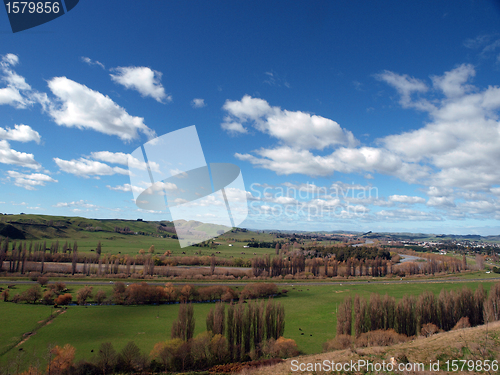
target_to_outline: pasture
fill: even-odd
[[[102,342],[111,342],[118,351],[129,341],[134,341],[147,355],[156,343],[170,338],[170,329],[178,311],[178,305],[142,306],[69,306],[65,312],[54,319],[50,324],[40,327],[40,322],[50,316],[52,308],[48,306],[22,303],[2,302],[0,304],[0,311],[4,324],[0,325],[1,348],[4,352],[12,344],[20,341],[25,333],[38,329],[36,334],[32,336],[21,345],[0,356],[0,365],[12,364],[19,355],[20,349],[30,357],[42,358],[49,344],[56,345],[72,344],[76,349],[76,359],[90,358]],[[310,354],[322,352],[322,344],[336,335],[336,307],[348,296],[358,294],[367,298],[372,293],[388,294],[398,299],[405,294],[418,294],[427,289],[437,294],[443,289],[452,290],[465,286],[475,290],[480,282],[405,283],[395,284],[372,282],[353,285],[342,284],[321,286],[304,284],[285,285],[279,284],[280,289],[287,288],[288,294],[276,300],[284,305],[286,314],[285,337],[294,339],[303,353]],[[205,331],[205,318],[213,303],[196,303],[194,307],[196,322],[195,334]],[[94,292],[102,288],[110,295],[112,284],[104,286],[94,286]],[[82,285],[71,285],[70,293],[75,294]],[[485,281],[482,285],[488,291],[493,282]],[[23,285],[12,291],[20,292],[29,286]]]

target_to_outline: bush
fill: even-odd
[[[49,279],[48,278],[44,276],[41,276],[37,278],[37,282],[42,286],[44,286],[48,283]]]
[[[292,339],[287,339],[283,337],[279,337],[277,340],[271,339],[266,343],[263,350],[264,354],[265,354],[272,358],[287,358],[297,356],[299,353],[296,342]]]
[[[456,330],[460,329],[467,328],[471,327],[470,322],[468,317],[462,317],[452,329],[452,330]]]
[[[72,300],[72,295],[69,293],[67,293],[63,295],[59,295],[55,300],[55,304],[58,305],[65,305],[69,304]]]
[[[405,342],[410,339],[405,335],[396,333],[392,328],[388,330],[377,330],[364,333],[360,335],[360,337],[356,339],[355,343],[357,347],[387,346]]]
[[[106,297],[106,292],[103,290],[98,290],[95,295],[94,300],[97,304],[101,304],[105,301]]]
[[[49,305],[53,304],[54,300],[54,296],[55,296],[54,292],[51,290],[46,290],[43,295],[42,300],[44,304]]]
[[[41,278],[42,274],[39,272],[30,272],[29,276],[32,281],[37,281],[40,276]]]
[[[352,336],[348,335],[337,335],[334,339],[330,340],[323,344],[323,350],[324,352],[328,352],[336,350],[341,350],[346,349],[351,347],[353,343],[352,340]]]
[[[430,323],[427,323],[422,326],[420,334],[425,337],[428,337],[438,332],[439,332],[439,328],[434,324]]]

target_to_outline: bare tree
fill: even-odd
[[[338,309],[337,318],[337,335],[351,335],[352,308],[352,299],[349,295],[341,304]]]

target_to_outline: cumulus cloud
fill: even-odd
[[[41,165],[35,161],[33,154],[29,153],[19,152],[15,150],[11,149],[10,144],[5,140],[0,140],[0,163],[21,166],[37,170],[41,168]]]
[[[240,101],[226,101],[223,108],[227,113],[222,127],[232,131],[247,132],[252,128],[267,134],[279,141],[273,146],[235,155],[240,160],[247,161],[257,167],[268,169],[280,175],[302,174],[310,176],[332,176],[335,172],[367,174],[371,176],[375,173],[393,176],[407,182],[422,185],[429,198],[396,195],[390,196],[387,200],[373,199],[367,203],[380,206],[424,204],[456,218],[471,217],[482,218],[491,217],[497,197],[500,193],[500,147],[500,86],[476,87],[472,82],[476,73],[472,64],[462,64],[438,76],[430,76],[428,81],[395,72],[385,71],[374,77],[394,88],[398,95],[397,99],[402,107],[422,111],[428,114],[428,119],[421,127],[414,130],[386,136],[377,140],[374,146],[359,146],[346,135],[351,133],[333,125],[333,120],[322,119],[314,126],[314,116],[301,112],[291,112],[269,105],[265,100],[246,96]],[[416,220],[441,220],[439,215],[422,211],[385,210],[377,217],[392,220],[407,214]],[[326,128],[335,130],[333,140],[321,132]],[[334,148],[331,152],[316,152],[327,147]]]
[[[115,186],[106,185],[107,188],[114,191],[131,192],[137,193],[139,194],[143,192],[144,190],[144,188],[136,186],[126,183],[127,184]]]
[[[166,94],[161,82],[162,73],[151,69],[147,67],[118,67],[111,70],[117,73],[110,75],[112,80],[128,89],[133,89],[139,92],[144,97],[150,96],[161,103],[172,101],[172,96]]]
[[[0,104],[8,104],[18,108],[24,108],[33,103],[34,102],[23,94],[31,90],[30,85],[26,83],[25,78],[17,74],[12,68],[19,63],[19,59],[17,55],[11,54],[5,54],[0,61],[0,71],[2,75],[1,80],[5,82],[7,86],[3,88],[0,88]]]
[[[58,166],[62,171],[82,177],[87,178],[91,176],[107,176],[117,174],[129,175],[129,171],[122,168],[116,167],[112,167],[104,163],[92,160],[81,158],[78,160],[63,160],[59,158],[54,158],[54,160]]]
[[[420,197],[416,196],[398,195],[393,195],[389,197],[389,201],[398,203],[409,204],[425,203],[426,202],[425,198]]]
[[[380,220],[381,219],[388,221],[438,221],[443,220],[441,216],[432,213],[410,209],[397,209],[393,210],[382,210],[375,213],[375,217]]]
[[[352,148],[339,148],[329,155],[323,156],[315,155],[308,150],[291,148],[285,146],[272,149],[262,149],[254,151],[259,157],[248,154],[234,154],[238,159],[248,161],[254,165],[274,171],[282,176],[297,173],[313,176],[329,176],[335,172],[348,173],[356,173],[366,171],[383,173],[398,176],[405,181],[413,182],[426,174],[425,168],[415,164],[404,163],[398,156],[383,149],[370,147]]]
[[[28,190],[36,190],[36,186],[44,186],[48,182],[59,182],[46,174],[37,173],[27,174],[20,173],[16,171],[7,171],[8,179],[13,179],[16,186],[22,187]]]
[[[191,104],[193,108],[201,108],[206,106],[204,99],[200,98],[196,98],[192,100]]]
[[[41,137],[39,133],[31,128],[30,126],[21,124],[22,125],[15,125],[14,129],[8,128],[0,128],[0,139],[17,141],[24,142],[35,141],[36,143],[40,143]]]
[[[468,83],[476,73],[472,65],[464,64],[446,73],[440,77],[432,77],[434,91],[445,96],[428,112],[431,120],[420,129],[396,135],[387,136],[379,141],[388,149],[405,160],[429,165],[435,169],[435,173],[430,174],[427,180],[421,182],[428,185],[477,190],[487,190],[494,185],[500,183],[500,171],[497,167],[500,160],[500,152],[497,145],[500,141],[498,114],[500,107],[500,87],[492,86],[482,90]]]
[[[97,208],[98,206],[88,203],[84,200],[78,200],[80,201],[64,202],[60,202],[55,205],[53,205],[53,207],[60,208],[79,207],[90,208]]]
[[[129,115],[125,110],[114,102],[108,97],[83,85],[64,77],[56,77],[48,81],[49,88],[57,98],[57,102],[52,104],[49,108],[49,113],[58,125],[83,129],[92,129],[99,132],[110,135],[115,135],[125,141],[130,141],[138,137],[138,131],[145,134],[152,139],[155,135],[154,131],[146,126],[143,118]]]
[[[332,120],[319,116],[297,111],[282,110],[278,107],[272,107],[264,100],[246,95],[239,101],[226,100],[223,108],[228,114],[221,125],[223,129],[242,133],[247,131],[243,124],[248,123],[261,132],[265,133],[291,147],[311,149],[323,149],[330,146],[343,145],[353,145],[357,143],[351,132],[341,128],[339,124]]]
[[[91,154],[92,158],[98,160],[114,164],[126,165],[130,168],[142,170],[147,170],[148,165],[151,170],[156,172],[160,172],[159,164],[153,161],[149,161],[147,164],[139,160],[131,155],[120,152],[101,151],[99,152],[92,152]]]

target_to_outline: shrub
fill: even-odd
[[[346,349],[351,347],[353,343],[352,341],[352,337],[350,335],[346,335],[340,334],[342,335],[337,335],[334,339],[330,340],[323,344],[323,350],[324,352],[328,352],[336,350],[341,350]]]
[[[37,282],[42,286],[44,286],[48,283],[49,279],[48,278],[44,276],[41,276],[37,278]]]
[[[380,330],[372,331],[361,334],[359,338],[356,339],[355,343],[357,347],[387,346],[388,346],[408,341],[410,339],[405,335],[396,333],[392,328],[388,330]]]
[[[2,298],[4,302],[7,302],[9,297],[9,293],[8,289],[4,289],[6,290],[3,290],[1,294],[1,298]]]
[[[283,337],[279,337],[277,340],[271,339],[266,342],[263,349],[263,353],[271,358],[287,358],[292,357],[298,355],[299,351],[298,350],[297,345],[293,339],[287,339]]]
[[[79,305],[85,305],[87,299],[91,298],[93,286],[84,286],[84,287],[80,289],[77,293],[77,301]]]
[[[22,299],[29,303],[30,302],[34,303],[42,297],[42,291],[39,285],[35,285],[25,291],[22,295]]]
[[[72,300],[72,296],[70,293],[66,293],[62,295],[59,295],[55,300],[55,304],[58,305],[65,305],[69,304]]]
[[[44,304],[49,305],[53,304],[54,300],[54,296],[55,296],[54,292],[51,290],[46,290],[43,295],[42,300]]]
[[[439,332],[439,328],[434,324],[430,323],[427,323],[422,326],[420,334],[425,337],[428,337],[438,332]]]
[[[97,304],[101,304],[105,301],[106,297],[106,292],[103,290],[98,290],[95,295],[94,299]]]

